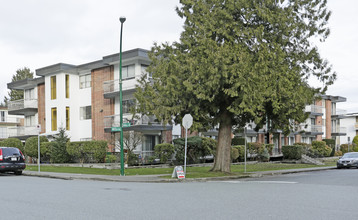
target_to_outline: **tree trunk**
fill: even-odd
[[[210,170],[212,171],[227,172],[231,172],[231,143],[232,139],[231,138],[232,124],[230,114],[226,111],[222,116],[221,123],[220,121],[219,127],[218,142],[217,144],[216,155],[213,168]]]

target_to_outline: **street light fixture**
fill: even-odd
[[[123,121],[122,94],[122,36],[123,24],[126,20],[126,18],[124,17],[120,17],[119,19],[121,24],[120,37],[120,44],[119,63],[119,88],[120,92],[119,96],[120,100],[119,99],[120,105],[120,150],[121,172],[121,176],[124,176],[124,158],[123,139]]]

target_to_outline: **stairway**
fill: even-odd
[[[301,159],[303,163],[313,164],[318,165],[323,165],[325,164],[321,162],[316,159],[315,159],[303,154]]]

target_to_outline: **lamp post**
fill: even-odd
[[[119,63],[119,95],[120,101],[119,99],[120,105],[120,150],[121,172],[121,176],[124,176],[124,158],[123,139],[123,121],[122,94],[122,36],[123,24],[126,20],[126,18],[124,17],[120,17],[119,19],[121,24],[120,37],[120,44]]]

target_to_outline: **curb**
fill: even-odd
[[[310,172],[327,170],[336,169],[336,167],[320,167],[316,168],[309,168],[286,170],[267,171],[251,173],[238,176],[211,177],[201,178],[177,179],[161,179],[160,176],[152,175],[154,176],[100,176],[81,174],[57,173],[50,173],[48,172],[44,173],[33,171],[24,171],[22,175],[27,176],[45,178],[59,179],[64,180],[89,180],[98,181],[121,182],[130,182],[153,183],[167,183],[190,182],[196,182],[219,181],[223,181],[239,179],[252,178],[260,178],[266,176],[271,176],[289,174],[295,173]]]

